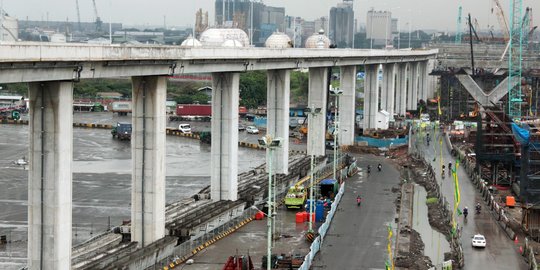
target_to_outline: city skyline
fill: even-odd
[[[421,0],[409,0],[407,6],[403,6],[403,0],[388,0],[383,3],[376,0],[356,0],[354,4],[355,16],[360,24],[365,24],[367,12],[372,8],[376,10],[387,10],[392,12],[392,17],[400,19],[400,25],[402,29],[409,29],[408,23],[411,22],[412,29],[436,29],[442,31],[455,31],[458,5],[463,5],[464,17],[469,13],[478,20],[481,29],[485,29],[488,25],[493,25],[497,31],[499,25],[495,14],[491,14],[492,0],[462,1],[433,0],[429,1]],[[169,26],[192,26],[195,21],[195,12],[200,8],[209,12],[210,25],[214,25],[214,0],[203,0],[184,2],[169,0],[139,1],[117,0],[96,0],[99,15],[103,21],[121,22],[125,25],[139,25],[160,26],[165,24]],[[27,0],[23,1],[4,1],[3,5],[6,12],[20,20],[40,20],[61,21],[77,21],[77,14],[74,0]],[[329,16],[330,9],[342,0],[317,0],[318,5],[314,5],[312,0],[284,0],[264,0],[265,4],[271,6],[286,7],[286,15],[302,17],[307,20],[313,20],[322,16]],[[81,21],[93,21],[95,17],[91,0],[79,0],[80,4]],[[531,7],[533,11],[540,10],[540,1],[534,0],[524,0],[524,7]],[[509,0],[500,0],[508,18]],[[440,16],[442,10],[445,16]],[[133,2],[140,2],[134,6]],[[129,7],[129,12],[124,8]],[[150,9],[152,14],[147,14]],[[311,6],[307,10],[305,6]]]

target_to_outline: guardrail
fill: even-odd
[[[510,226],[510,221],[503,208],[494,198],[490,191],[486,181],[482,180],[479,174],[475,171],[476,163],[472,158],[467,157],[465,153],[451,145],[451,144],[447,134],[446,135],[449,146],[457,155],[467,174],[474,185],[482,195],[482,199],[484,200],[494,216],[496,221],[511,240],[515,240],[517,235]],[[525,237],[525,246],[521,251],[521,255],[525,257],[530,269],[536,270],[538,265],[535,256],[535,252],[528,242],[529,240]]]
[[[316,255],[320,250],[321,246],[324,241],[324,239],[329,228],[338,206],[344,193],[345,183],[343,183],[340,188],[338,193],[336,196],[334,201],[331,206],[331,209],[327,215],[326,220],[318,229],[319,234],[314,240],[310,248],[310,252],[306,255],[303,263],[298,270],[309,270],[314,259]]]

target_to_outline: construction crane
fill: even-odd
[[[462,6],[459,6],[458,11],[457,26],[455,40],[455,44],[461,44],[462,40]]]
[[[96,32],[101,32],[102,30],[102,25],[103,23],[99,16],[97,8],[96,1],[94,0],[92,0],[93,4],[93,7],[95,15]]]
[[[510,7],[511,14],[510,19],[511,24],[510,33],[509,51],[508,80],[508,112],[509,116],[515,119],[521,118],[521,106],[522,98],[521,94],[522,86],[521,88],[522,70],[522,62],[523,30],[523,24],[522,20],[523,6],[523,0],[510,0]]]
[[[510,38],[509,25],[499,0],[493,0],[495,6],[492,10],[492,12],[495,11],[504,37],[505,41],[508,41]]]
[[[81,31],[82,31],[81,20],[80,13],[79,0],[75,0],[76,2],[77,20],[78,18],[78,30]]]

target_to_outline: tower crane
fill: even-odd
[[[522,20],[523,6],[523,0],[510,0],[510,7],[511,15],[510,19],[511,25],[510,31],[509,54],[508,62],[509,60],[508,71],[508,111],[510,116],[517,119],[521,118],[521,107],[522,97],[521,92],[522,88],[521,84],[522,74],[522,59],[523,33],[523,24]]]
[[[102,25],[103,23],[99,16],[97,8],[96,1],[94,0],[92,0],[93,4],[93,7],[95,15],[96,21],[95,19],[96,29],[97,32],[101,32],[102,30]]]
[[[457,27],[456,31],[455,44],[461,44],[462,40],[462,6],[459,6],[458,10]]]

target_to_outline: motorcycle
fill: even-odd
[[[480,214],[481,212],[481,207],[482,206],[478,205],[475,207],[476,213],[476,214]]]

